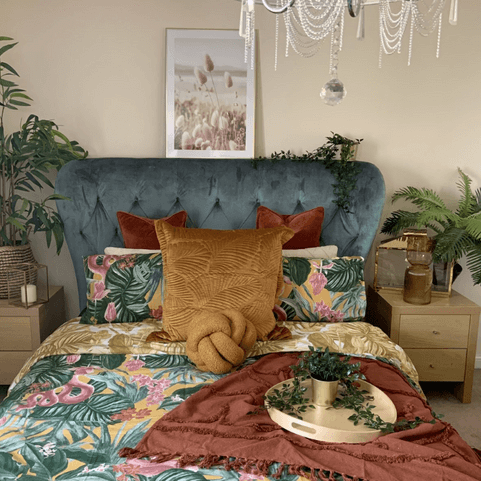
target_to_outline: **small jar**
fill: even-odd
[[[407,250],[407,259],[410,265],[405,272],[403,296],[404,301],[413,304],[423,305],[431,303],[431,291],[433,274],[430,265],[432,261],[432,256],[431,252],[427,252],[412,250]]]

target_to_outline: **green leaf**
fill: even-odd
[[[74,364],[75,367],[90,366],[94,365],[99,366],[107,370],[114,370],[121,366],[125,362],[126,356],[125,354],[103,354],[105,355],[82,354],[79,361]]]
[[[41,184],[30,172],[25,172],[26,177],[34,184],[41,189],[42,189],[43,186]]]
[[[33,100],[28,95],[24,94],[22,89],[13,89],[9,91],[14,93],[10,93],[10,97],[14,97],[27,99],[28,100]]]
[[[106,464],[110,462],[110,458],[107,454],[99,452],[96,450],[91,450],[81,449],[72,447],[67,447],[62,449],[65,454],[69,459],[73,459],[82,462],[86,465],[90,466],[95,465]]]
[[[45,231],[47,247],[50,247],[52,235],[52,231],[51,230],[47,230]]]
[[[115,393],[109,394],[95,394],[86,400],[80,403],[70,405],[58,403],[50,407],[36,407],[30,415],[30,417],[43,419],[46,417],[56,417],[65,420],[80,422],[85,426],[96,426],[99,424],[107,424],[111,422],[111,416],[123,410],[134,407],[132,402],[128,399]]]
[[[59,194],[54,193],[56,194],[49,195],[45,200],[45,201],[54,200],[64,200],[68,201],[71,200],[70,198]]]
[[[3,78],[0,78],[0,85],[4,86],[5,87],[13,87],[18,85],[14,82],[7,80]]]
[[[17,479],[17,476],[26,471],[26,467],[15,460],[11,454],[3,452],[0,452],[0,479],[7,481],[11,479],[13,480]]]
[[[346,292],[360,284],[364,279],[364,261],[361,259],[350,259],[340,258],[332,261],[332,267],[328,269],[323,269],[323,273],[326,277],[328,281],[326,288],[332,292]]]
[[[175,468],[173,469],[169,469],[156,476],[149,478],[149,481],[206,481],[206,478],[200,473],[182,469]]]
[[[145,367],[151,369],[164,369],[182,366],[190,366],[185,356],[181,356],[175,355],[176,356],[165,355],[161,356],[157,355],[146,355],[142,357],[142,361],[145,362]]]
[[[64,239],[64,234],[63,223],[60,223],[56,220],[53,226],[53,233],[56,243],[57,250],[57,254],[59,254],[63,245]]]
[[[18,101],[14,99],[10,99],[9,103],[12,105],[21,106],[28,106],[31,105],[25,102],[19,101]]]
[[[20,453],[23,457],[29,466],[30,466],[31,470],[35,472],[37,476],[45,476],[47,480],[51,479],[50,473],[48,469],[43,465],[44,457],[34,446],[29,443],[27,443],[21,448]]]
[[[8,63],[4,62],[0,62],[0,67],[2,67],[6,69],[18,77],[19,75],[14,68],[9,65]]]
[[[18,42],[15,43],[6,45],[0,48],[0,56],[18,44]],[[6,40],[9,38],[7,37],[0,37],[0,40]],[[8,39],[11,40],[13,39]]]
[[[25,226],[20,223],[17,219],[11,216],[10,216],[6,219],[6,223],[10,224],[14,226],[18,229],[23,231],[25,230]]]
[[[311,265],[308,259],[302,258],[289,257],[284,259],[284,267],[286,275],[291,279],[291,281],[300,286],[307,280],[311,270]]]

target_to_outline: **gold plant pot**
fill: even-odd
[[[339,380],[333,381],[322,381],[311,377],[312,381],[312,391],[313,401],[314,405],[324,407],[331,407],[336,398],[338,390]]]

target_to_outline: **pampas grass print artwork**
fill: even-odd
[[[234,67],[229,72],[226,65],[216,65],[216,57],[214,53],[207,52],[197,57],[198,65],[190,66],[176,64],[175,78],[175,131],[174,148],[184,150],[246,150],[246,73]]]

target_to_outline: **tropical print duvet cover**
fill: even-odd
[[[155,422],[206,384],[214,382],[223,376],[197,370],[185,354],[184,343],[148,343],[144,341],[151,332],[162,329],[160,321],[125,324],[108,324],[98,326],[79,324],[79,319],[73,319],[65,324],[46,340],[17,376],[6,399],[0,405],[0,480],[48,481],[53,480],[119,481],[208,480],[266,480],[272,478],[244,472],[226,471],[222,469],[203,469],[198,466],[177,467],[175,460],[162,463],[150,463],[146,460],[126,460],[118,455],[120,448],[136,445]],[[395,344],[379,329],[363,322],[341,324],[289,322],[283,324],[292,331],[292,339],[256,343],[245,363],[250,364],[260,356],[274,352],[306,351],[310,345],[327,347],[331,350],[380,360],[396,366],[422,395],[414,366],[401,348]],[[296,475],[287,475],[283,478],[292,481],[302,480]]]

